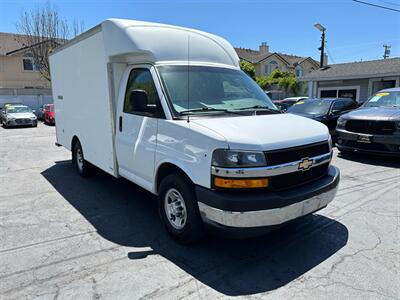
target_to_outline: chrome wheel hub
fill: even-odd
[[[169,222],[174,228],[179,230],[183,228],[186,224],[187,216],[187,212],[184,200],[182,196],[179,191],[174,188],[170,188],[167,192],[164,199],[164,207],[167,218]]]
[[[83,168],[83,163],[84,161],[82,151],[81,149],[77,149],[76,156],[77,165],[80,170],[84,169]]]

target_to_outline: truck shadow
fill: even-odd
[[[400,161],[398,157],[387,156],[381,155],[376,155],[365,153],[360,153],[356,152],[358,153],[338,153],[338,157],[342,159],[360,163],[378,166],[396,168],[400,168]]]
[[[347,244],[348,236],[347,228],[342,224],[332,219],[316,214],[291,224],[262,237],[245,240],[229,240],[210,236],[202,242],[191,246],[184,246],[177,244],[171,240],[164,229],[158,216],[156,198],[139,187],[123,179],[116,179],[98,170],[94,177],[87,179],[79,178],[69,161],[62,161],[41,173],[69,203],[90,222],[102,237],[116,244],[132,247],[150,247],[152,250],[130,252],[127,259],[135,260],[144,258],[150,255],[161,255],[204,284],[219,292],[229,296],[248,295],[274,290],[287,284],[318,265],[334,254]]]

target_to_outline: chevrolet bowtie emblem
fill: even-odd
[[[303,158],[299,164],[298,167],[298,169],[304,171],[309,169],[313,164],[313,160],[307,158]]]

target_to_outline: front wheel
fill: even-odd
[[[204,228],[200,215],[192,183],[182,175],[178,173],[174,173],[165,177],[161,182],[159,190],[159,200],[158,198],[159,211],[164,224],[169,234],[177,241],[184,244],[192,243],[201,239],[204,235]]]
[[[85,160],[82,147],[79,141],[76,141],[74,145],[72,152],[72,162],[75,166],[80,176],[84,177],[88,177],[91,173],[91,167],[90,163]]]

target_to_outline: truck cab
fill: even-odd
[[[57,144],[72,150],[72,160],[79,174],[87,177],[93,164],[116,177],[123,177],[158,196],[158,206],[161,218],[169,234],[178,241],[187,243],[198,240],[208,228],[251,231],[282,224],[324,208],[334,198],[339,182],[339,170],[330,164],[332,156],[332,144],[327,127],[319,122],[298,116],[280,113],[272,102],[253,80],[240,70],[238,58],[232,46],[225,40],[214,35],[187,28],[128,20],[112,19],[104,22],[56,50],[50,58],[57,127]],[[80,111],[73,110],[79,104]]]

